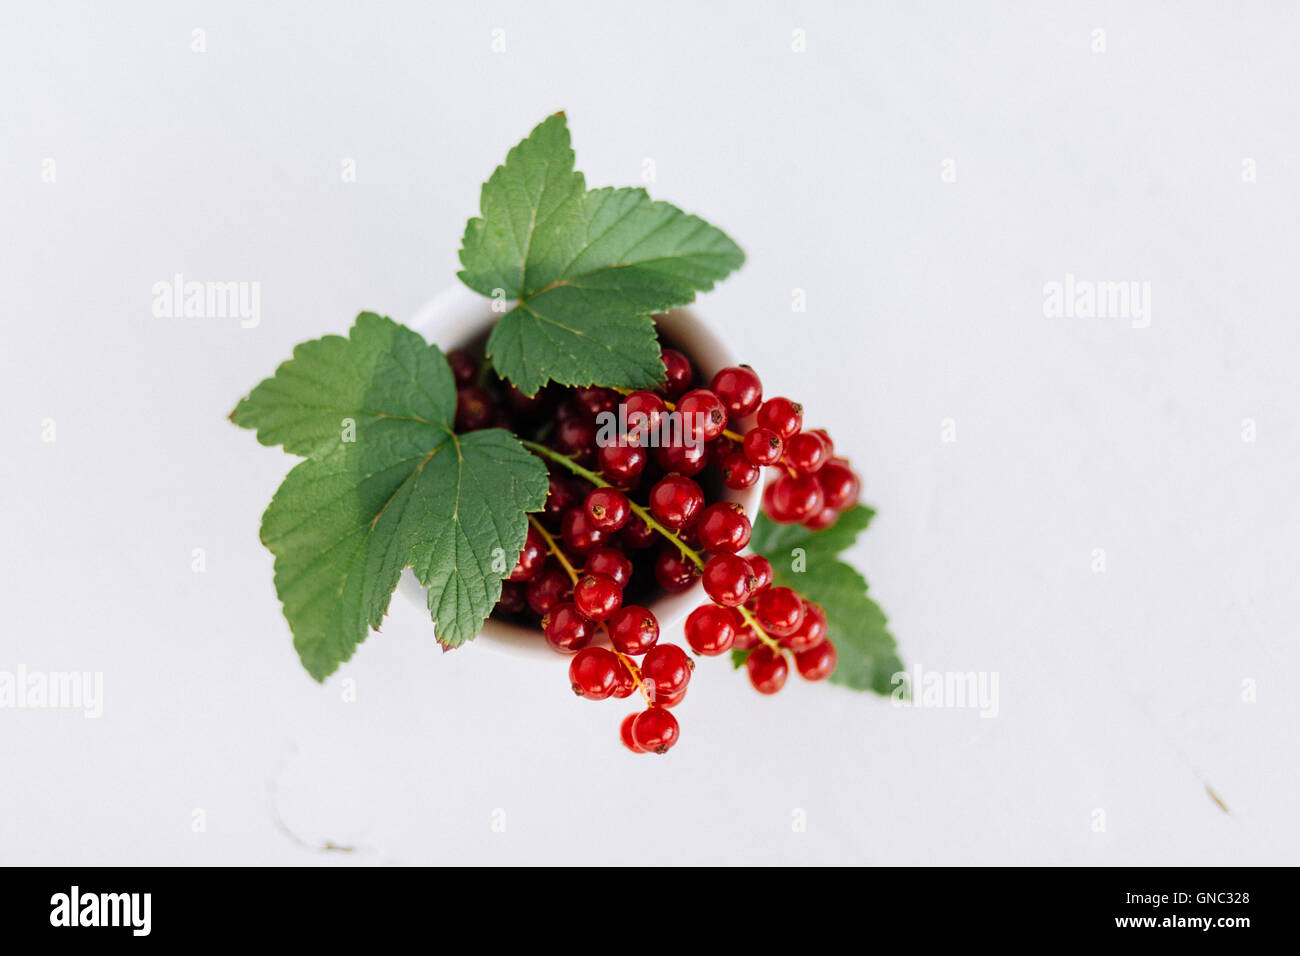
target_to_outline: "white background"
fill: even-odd
[[[106,709],[99,721],[57,710],[0,711],[0,863],[1300,863],[1296,757],[1300,531],[1297,377],[1300,240],[1300,16],[1290,4],[646,4],[161,4],[6,4],[0,29],[3,369],[0,669],[103,671]],[[749,253],[745,268],[698,303],[777,392],[800,398],[862,470],[879,518],[856,552],[912,666],[998,673],[1000,713],[905,709],[834,687],[796,683],[765,700],[722,660],[697,669],[677,750],[662,760],[629,756],[616,743],[622,703],[588,704],[567,692],[565,667],[503,657],[480,645],[443,656],[420,609],[397,599],[387,625],[322,689],[297,664],[256,532],[260,513],[291,461],[224,420],[236,401],[304,339],[344,330],[362,308],[404,317],[454,280],[458,241],[483,179],[536,121],[566,109],[580,165],[593,185],[639,184],[648,158],[658,174],[651,191],[723,226]],[[152,317],[151,285],[173,277],[262,282],[262,325]],[[1152,283],[1152,323],[1044,317],[1042,286],[1066,276]],[[360,848],[347,855],[304,848],[327,840]],[[357,681],[358,703],[340,701],[340,676]],[[791,314],[794,288],[807,290],[807,314]],[[192,549],[206,549],[207,573],[191,572]],[[357,182],[340,181],[344,158],[356,160]]]

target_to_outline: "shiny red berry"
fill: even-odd
[[[840,512],[834,508],[824,507],[822,510],[804,519],[801,523],[804,527],[814,531],[820,531],[830,527],[838,520]]]
[[[705,591],[714,602],[729,607],[737,607],[744,604],[752,594],[756,579],[750,565],[745,559],[733,554],[722,553],[714,555],[706,564],[703,573],[703,583]]]
[[[619,540],[625,547],[635,550],[647,549],[658,540],[658,533],[646,523],[644,519],[634,513],[627,525],[620,533]]]
[[[632,512],[628,499],[624,493],[614,488],[598,487],[591,491],[585,499],[584,508],[592,526],[603,532],[615,532],[625,526]]]
[[[720,655],[731,649],[743,620],[735,609],[708,604],[694,609],[685,621],[685,634],[688,645],[697,653],[708,656]]]
[[[457,394],[454,428],[458,432],[466,432],[486,428],[492,424],[496,411],[495,403],[491,393],[479,386],[469,385],[458,389]]]
[[[660,587],[670,593],[678,593],[689,589],[700,576],[700,569],[696,564],[683,556],[678,548],[667,544],[656,556],[654,570],[656,580]]]
[[[757,554],[745,555],[745,558],[749,564],[757,582],[754,588],[755,594],[772,584],[774,577],[774,570],[769,560],[764,556]]]
[[[823,491],[824,505],[828,507],[843,510],[856,503],[859,493],[859,478],[844,459],[833,459],[817,472],[817,479]]]
[[[582,408],[593,418],[601,413],[614,410],[620,402],[620,394],[611,389],[600,387],[581,387],[574,390],[573,397]]]
[[[620,550],[610,547],[602,547],[594,550],[588,554],[584,568],[585,573],[609,575],[621,588],[625,588],[631,579],[633,568],[632,561]]]
[[[575,507],[565,514],[561,526],[561,532],[566,548],[574,554],[584,556],[597,547],[603,544],[607,535],[592,524],[583,508]]]
[[[643,606],[629,605],[620,609],[610,620],[609,631],[611,642],[618,651],[631,656],[639,656],[654,647],[658,640],[660,631],[658,622],[653,613]]]
[[[596,449],[596,429],[592,419],[584,415],[575,415],[561,418],[554,429],[554,445],[561,454],[573,457],[581,463],[586,463],[594,460]]]
[[[723,403],[730,417],[737,418],[752,414],[760,406],[762,395],[762,386],[759,377],[748,365],[721,369],[712,379],[711,387]]]
[[[679,724],[669,710],[660,706],[651,706],[634,719],[631,729],[633,741],[645,752],[664,754],[676,744],[680,735]]]
[[[656,694],[675,694],[689,683],[694,663],[680,647],[674,644],[657,644],[646,652],[640,667],[642,682],[651,684]]]
[[[689,445],[682,442],[669,445],[661,445],[655,449],[655,457],[660,468],[666,472],[672,472],[685,476],[695,476],[705,469],[708,463],[707,445],[696,442]]]
[[[702,547],[707,551],[734,553],[741,551],[749,542],[751,534],[751,524],[742,506],[734,502],[718,502],[708,506],[701,514],[696,525]]]
[[[586,646],[590,641],[596,630],[595,623],[581,614],[572,602],[565,602],[554,605],[543,617],[541,624],[547,640],[557,650],[572,653]]]
[[[620,737],[621,741],[626,748],[634,753],[641,754],[647,752],[637,744],[632,734],[632,728],[635,721],[639,714],[633,713],[626,716],[621,723],[620,728]]]
[[[573,599],[575,605],[580,613],[594,621],[606,621],[618,610],[622,603],[622,590],[612,577],[602,574],[586,574],[575,584]]]
[[[719,397],[708,389],[694,389],[683,395],[677,403],[677,411],[681,418],[684,433],[693,437],[695,441],[709,442],[721,435],[726,427],[728,418],[725,406]]]
[[[529,608],[540,616],[544,615],[554,607],[570,598],[572,585],[571,580],[566,573],[555,563],[548,563],[526,584],[526,598]]]
[[[523,582],[513,582],[508,580],[503,582],[501,594],[493,610],[502,614],[518,614],[523,612],[527,609],[526,586]]]
[[[724,485],[735,490],[740,490],[751,487],[758,480],[761,470],[759,466],[751,461],[741,452],[734,452],[727,457],[720,467]]]
[[[782,474],[764,489],[763,501],[765,510],[773,521],[780,524],[790,524],[799,523],[821,511],[824,506],[824,498],[821,486],[815,475],[796,475]]]
[[[837,653],[834,645],[830,640],[826,640],[813,647],[795,655],[796,667],[802,677],[811,681],[821,680],[831,676],[837,664]]]
[[[644,446],[654,443],[651,436],[659,435],[663,425],[666,408],[663,398],[650,391],[640,390],[631,393],[623,399],[623,411],[626,427],[626,438],[629,442]]]
[[[558,525],[564,514],[573,507],[582,501],[577,483],[563,476],[557,475],[550,475],[548,494],[543,511],[543,518],[553,525]]]
[[[760,426],[750,430],[745,436],[743,442],[744,455],[751,461],[757,465],[763,466],[776,464],[784,452],[784,443],[780,435],[772,429]]]
[[[805,601],[803,618],[798,627],[791,633],[777,638],[779,643],[797,654],[814,647],[826,640],[828,627],[826,616],[819,604]]]
[[[576,695],[596,700],[604,700],[612,695],[618,682],[617,672],[621,665],[616,656],[607,649],[599,647],[587,647],[578,651],[570,663],[569,673],[572,689]]]
[[[768,428],[778,433],[783,440],[788,439],[799,432],[802,426],[802,406],[785,397],[778,397],[767,400],[759,409],[757,421],[760,426]]]
[[[597,451],[597,459],[600,470],[609,481],[622,485],[636,481],[644,471],[648,460],[646,450],[640,446],[629,444],[607,444],[599,447]]]
[[[661,357],[666,369],[666,382],[654,391],[672,401],[689,389],[693,376],[693,371],[690,361],[679,351],[666,348],[661,350]]]
[[[747,657],[745,663],[750,682],[758,692],[769,695],[777,693],[785,685],[789,670],[785,655],[777,653],[769,646],[765,644],[754,649]]]
[[[612,696],[618,699],[624,699],[632,695],[636,690],[635,678],[620,659],[617,671],[617,681]]]
[[[508,577],[508,581],[517,582],[526,581],[533,577],[541,568],[546,554],[546,543],[538,531],[530,525],[527,532],[526,540],[515,565]]]
[[[655,518],[668,529],[675,530],[688,526],[695,521],[704,502],[704,492],[695,481],[680,474],[668,474],[655,484],[649,493],[649,507]]]
[[[804,603],[797,593],[788,587],[770,587],[760,591],[755,600],[754,613],[759,623],[768,634],[777,638],[789,636],[797,630],[802,622],[805,614]]]
[[[798,472],[805,475],[816,473],[829,459],[829,450],[821,437],[813,432],[801,432],[791,437],[786,443],[785,460]]]

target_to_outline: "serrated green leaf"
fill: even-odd
[[[867,529],[876,512],[868,506],[858,504],[840,514],[835,523],[822,531],[813,531],[798,524],[788,525],[775,523],[764,513],[760,513],[753,525],[750,548],[771,558],[772,554],[781,554],[787,559],[794,548],[802,548],[809,559],[837,556],[854,544],[859,534]]]
[[[743,263],[743,252],[723,232],[667,203],[654,201],[640,188],[586,190],[584,177],[573,169],[574,158],[564,114],[554,114],[511,151],[482,188],[479,217],[467,223],[460,254],[462,282],[482,294],[516,300],[517,304],[499,320],[486,345],[496,370],[529,395],[550,380],[581,386],[652,387],[664,379],[652,314],[686,304]]]
[[[501,592],[501,584],[525,541],[528,512],[541,509],[547,492],[546,468],[509,433],[495,428],[456,436],[452,429],[456,398],[453,377],[442,353],[411,330],[373,312],[361,314],[347,338],[332,335],[297,346],[294,355],[238,405],[231,417],[236,424],[257,430],[258,440],[307,457],[287,475],[262,519],[261,538],[275,556],[275,583],[303,665],[319,681],[349,658],[370,629],[379,627],[403,567],[411,566],[426,588],[439,642],[454,648],[475,636]]]
[[[730,658],[734,669],[739,669],[744,666],[749,656],[753,651],[750,649],[733,649],[730,653]]]

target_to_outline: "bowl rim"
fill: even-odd
[[[478,340],[503,313],[499,301],[487,298],[460,284],[444,289],[421,306],[407,321],[407,325],[446,352]],[[721,368],[740,363],[721,335],[691,307],[683,307],[655,317],[656,326],[690,353],[701,378],[708,380]],[[535,628],[488,618],[472,644],[480,644],[511,656],[543,658],[554,661],[558,655]],[[690,588],[680,593],[661,595],[646,605],[659,620],[661,635],[682,623],[691,610],[708,600],[698,579]],[[758,482],[745,490],[726,489],[721,500],[738,502],[752,518],[758,513],[765,476],[761,471]],[[409,567],[403,573],[398,592],[427,609],[426,592]],[[739,431],[745,431],[753,416],[739,420]]]

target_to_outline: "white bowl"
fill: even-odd
[[[492,301],[460,285],[447,289],[420,308],[407,324],[445,351],[480,344],[501,313],[492,311]],[[707,380],[720,368],[738,364],[739,360],[716,333],[690,309],[679,309],[655,318],[662,335],[689,354],[701,379]],[[475,642],[517,656],[535,656],[553,661],[558,655],[546,642],[538,628],[488,618]],[[660,596],[649,603],[665,636],[681,623],[691,610],[707,599],[698,580],[688,591]],[[758,514],[763,481],[761,477],[754,485],[742,491],[725,490],[724,500],[739,502],[751,519]],[[425,592],[411,570],[406,569],[398,589],[408,598],[427,608]],[[743,431],[749,421],[741,420],[739,430]]]

